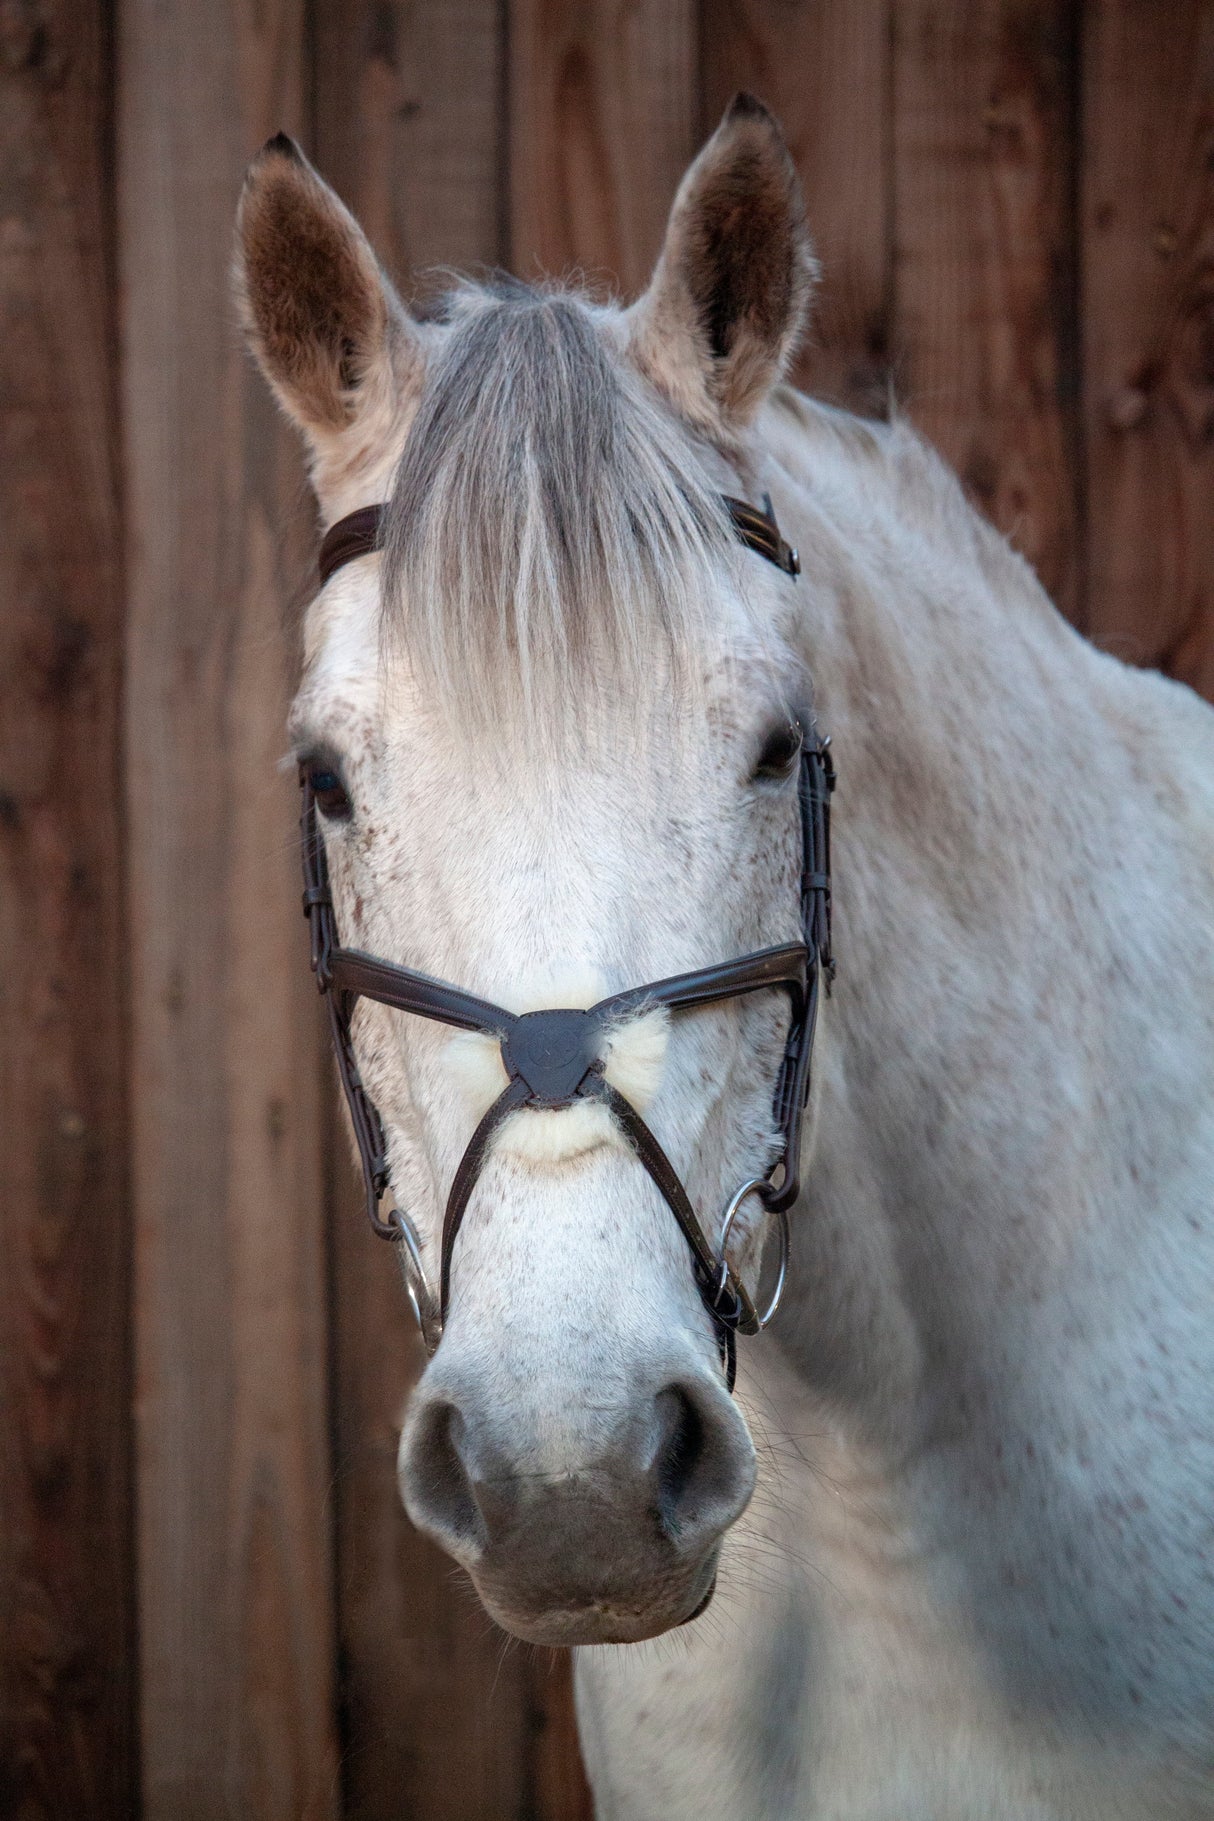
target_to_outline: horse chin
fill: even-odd
[[[714,1550],[690,1583],[683,1580],[673,1597],[667,1592],[651,1602],[628,1602],[617,1597],[591,1597],[582,1602],[565,1604],[540,1611],[524,1611],[502,1597],[502,1591],[476,1588],[488,1613],[499,1626],[525,1642],[552,1647],[592,1646],[636,1643],[655,1638],[697,1620],[709,1607],[716,1589],[718,1551]]]

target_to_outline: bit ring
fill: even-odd
[[[750,1194],[761,1194],[769,1185],[766,1177],[752,1177],[743,1182],[730,1199],[725,1208],[719,1243],[720,1276],[717,1288],[718,1297],[723,1293],[732,1273],[725,1253],[732,1228],[742,1204]],[[773,1209],[764,1201],[765,1212],[776,1219],[779,1233],[780,1255],[777,1279],[766,1310],[758,1317],[755,1332],[760,1332],[770,1323],[780,1304],[786,1283],[790,1253],[790,1231],[787,1210],[783,1208]]]

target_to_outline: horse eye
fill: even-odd
[[[330,765],[317,761],[308,766],[308,779],[318,808],[326,817],[336,820],[348,819],[352,811],[352,806],[339,773]]]
[[[756,779],[783,779],[789,776],[800,756],[803,739],[802,727],[795,720],[777,725],[769,732],[756,765],[754,775]]]

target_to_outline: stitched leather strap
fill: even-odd
[[[335,988],[380,1002],[387,1006],[465,1030],[503,1036],[513,1021],[511,1013],[449,984],[389,963],[362,951],[338,947],[330,952],[330,977]]]
[[[372,552],[378,547],[378,536],[385,508],[381,503],[360,508],[335,523],[323,538],[318,555],[320,582],[323,587],[336,571],[347,563]]]
[[[324,537],[318,555],[320,583],[323,587],[336,571],[348,563],[377,550],[386,504],[375,504],[360,508],[335,523]],[[720,495],[722,502],[732,521],[740,541],[790,576],[799,576],[801,567],[798,553],[783,537],[775,520],[769,496],[765,496],[765,511],[733,496]]]
[[[526,1082],[516,1076],[511,1080],[480,1121],[464,1152],[452,1183],[445,1211],[441,1247],[440,1284],[439,1297],[440,1323],[445,1320],[448,1303],[452,1253],[471,1194],[484,1166],[493,1137],[503,1121],[529,1101],[532,1093]]]
[[[801,573],[799,554],[783,537],[778,529],[769,495],[765,495],[765,510],[761,511],[747,502],[729,495],[721,495],[741,542],[792,577]]]
[[[652,1006],[662,1005],[670,1009],[690,1009],[776,986],[785,986],[804,992],[808,965],[807,949],[803,943],[769,948],[737,959],[623,991],[596,1004],[594,1011],[609,1016],[625,1014]]]
[[[603,1099],[629,1138],[635,1152],[676,1217],[694,1256],[701,1289],[718,1321],[746,1333],[758,1333],[760,1323],[753,1303],[741,1282],[728,1271],[725,1289],[718,1299],[717,1290],[722,1265],[716,1249],[703,1230],[677,1172],[649,1127],[631,1102],[604,1080],[595,1091]]]

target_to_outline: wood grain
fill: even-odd
[[[424,7],[397,0],[331,0],[317,14],[315,58],[318,156],[326,178],[338,185],[407,298],[431,290],[446,269],[480,272],[501,264],[505,257],[504,0],[430,0]]]
[[[817,395],[867,415],[884,416],[889,406],[891,378],[889,367],[893,188],[890,155],[889,59],[890,29],[888,0],[819,0],[813,5],[788,5],[786,0],[702,0],[703,134],[712,131],[731,96],[740,88],[756,93],[779,116],[801,178],[811,230],[822,271],[806,341],[793,378]]]
[[[234,209],[246,159],[273,128],[300,126],[303,34],[302,4],[166,6],[132,0],[121,12],[120,174],[126,475],[129,564],[127,760],[130,866],[133,1182],[136,1219],[137,1409],[144,1817],[149,1821],[311,1821],[337,1812],[324,1275],[317,1022],[299,910],[293,781],[279,770],[293,641],[280,541],[302,490],[299,462],[239,344],[226,286]]]
[[[591,286],[613,287],[633,296],[645,286],[661,244],[667,213],[683,171],[696,147],[699,115],[696,14],[691,0],[511,0],[509,40],[510,254],[513,269],[523,277],[576,271]]]
[[[482,1815],[572,1821],[587,1810],[564,1659],[551,1671],[494,1628],[450,1560],[412,1530],[403,1510],[395,1472],[402,1410],[424,1362],[392,1253],[367,1226],[340,1119],[331,1125],[339,1595],[342,1660],[343,1774],[346,1812],[360,1821],[394,1821],[406,1814],[446,1821]],[[317,52],[318,158],[322,169],[360,218],[406,296],[427,290],[425,266],[480,268],[503,264],[503,24],[496,0],[451,0],[424,8],[346,0],[320,16]]]
[[[1076,312],[1073,211],[1075,43],[1070,7],[1052,0],[903,0],[894,9],[893,115],[896,362],[899,395],[912,416],[958,471],[975,501],[1032,561],[1046,587],[1065,610],[1076,613],[1081,595]]]
[[[121,573],[111,189],[112,51],[102,4],[6,10],[0,20],[0,769],[0,1594],[0,1813],[27,1820],[131,1813],[136,1789],[130,1452],[129,1221],[127,1204],[120,781]]]
[[[1085,410],[1090,585],[1085,627],[1097,642],[1132,661],[1159,666],[1214,697],[1214,7],[1206,0],[1174,0],[1165,10],[1147,0],[1092,0],[1085,13],[1082,247],[1084,300]]]

